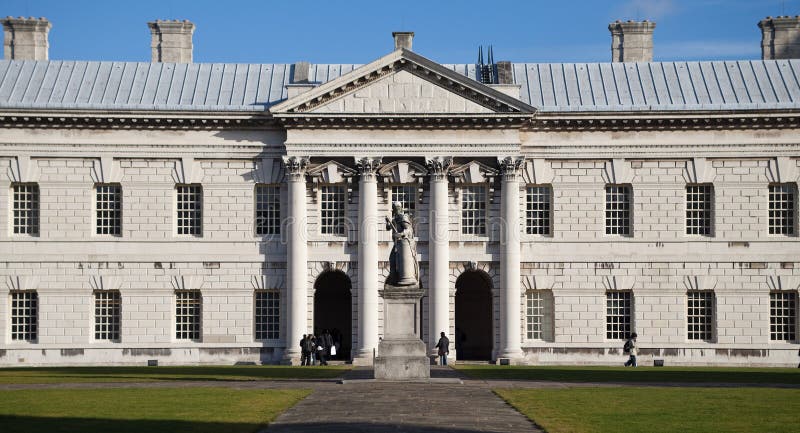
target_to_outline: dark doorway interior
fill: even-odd
[[[352,346],[352,319],[351,282],[347,275],[338,271],[328,271],[319,276],[315,282],[314,311],[314,333],[318,336],[322,334],[325,329],[329,330],[333,336],[341,342],[337,355],[331,358],[338,360],[350,360],[350,354]]]
[[[493,338],[491,285],[486,275],[480,272],[472,271],[463,273],[456,281],[455,312],[455,324],[456,330],[455,343],[458,360],[475,360],[488,361],[492,359]]]

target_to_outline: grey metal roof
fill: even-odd
[[[137,110],[263,111],[287,97],[285,87],[293,73],[291,64],[188,64],[133,62],[43,61],[0,61],[0,108]],[[521,86],[521,100],[544,111],[731,110],[764,109],[800,109],[800,60],[771,61],[604,63],[513,63],[514,81]],[[328,82],[361,66],[356,64],[313,64],[310,73],[310,81]],[[445,67],[473,79],[478,78],[475,64],[452,64]]]

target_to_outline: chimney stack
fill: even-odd
[[[1,20],[4,31],[4,58],[7,60],[48,60],[49,56],[48,50],[49,46],[48,39],[48,34],[52,24],[45,18],[23,17],[16,18],[9,16]]]
[[[392,33],[394,40],[394,51],[402,48],[411,51],[414,34],[414,32],[394,32]]]
[[[653,32],[657,24],[646,20],[639,22],[630,20],[626,22],[617,21],[608,25],[608,29],[610,30],[612,38],[612,62],[648,62],[653,60]]]
[[[192,36],[195,28],[194,24],[187,20],[158,20],[147,23],[151,33],[152,62],[192,63],[193,49]]]
[[[762,31],[762,60],[787,59],[791,59],[800,58],[800,16],[793,17],[789,16],[781,16],[777,17],[768,17],[757,24]]]

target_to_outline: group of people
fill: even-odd
[[[300,342],[301,354],[301,366],[322,365],[328,365],[328,359],[337,355],[341,350],[341,336],[336,332],[333,334],[326,329],[320,335],[308,334],[304,334]]]

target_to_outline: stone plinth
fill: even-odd
[[[410,286],[394,286],[386,284],[380,294],[384,299],[384,337],[378,345],[378,356],[375,360],[374,369],[375,378],[381,380],[426,380],[430,378],[430,362],[427,356],[425,344],[417,337],[416,326],[419,316],[419,301],[423,293],[418,284]]]

